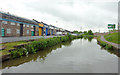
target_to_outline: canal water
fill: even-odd
[[[95,39],[88,39],[84,38],[86,39],[78,39],[71,41],[66,42],[46,49],[44,50],[39,51],[35,54],[29,54],[28,56],[24,56],[20,58],[17,58],[12,60],[6,61],[2,63],[2,67],[1,71],[4,73],[118,73],[118,56],[114,55],[116,54],[111,53],[106,50],[102,48],[97,44],[97,40]]]

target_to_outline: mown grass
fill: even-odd
[[[27,44],[29,42],[23,41],[19,41],[17,42],[13,42],[0,44],[2,47],[5,47],[5,49],[0,51],[0,56],[8,54],[10,54],[9,51],[10,49],[14,49],[14,46],[23,44]]]
[[[113,50],[113,46],[101,40],[101,36],[98,36],[97,39],[98,40],[100,45],[104,48],[108,50]]]
[[[120,33],[116,32],[117,33],[111,33],[104,36],[104,37],[107,41],[115,43],[120,44],[120,41],[118,37],[120,37]]]

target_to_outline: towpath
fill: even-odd
[[[110,44],[118,49],[120,49],[120,44],[116,44],[116,43],[109,42],[106,40],[105,39],[103,35],[101,36],[101,40],[108,43],[109,44]]]
[[[0,43],[13,42],[18,41],[31,40],[42,38],[51,38],[56,36],[28,36],[26,37],[1,37],[0,39]]]

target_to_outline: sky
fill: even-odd
[[[118,24],[118,0],[0,0],[0,10],[3,11],[8,12],[11,14],[17,15],[21,17],[27,18],[33,20],[31,19],[35,19],[41,22],[41,21],[48,24],[48,25],[52,24],[50,25],[56,26],[61,28],[66,29],[70,31],[76,30],[81,31],[87,31],[91,29],[94,32],[107,32],[108,30],[107,26],[109,25],[107,24]]]

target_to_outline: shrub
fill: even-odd
[[[21,48],[17,48],[15,51],[11,51],[10,53],[13,59],[14,58],[19,57],[23,55],[26,55],[27,51],[25,49]]]
[[[105,47],[107,44],[103,42],[102,42],[99,44],[103,47]]]
[[[30,44],[25,46],[25,48],[19,48],[13,51],[11,51],[11,56],[14,58],[22,56],[28,54],[32,53],[36,53],[37,50],[44,49],[44,48],[53,46],[59,43],[69,41],[67,40],[72,40],[77,38],[81,38],[83,36],[75,36],[68,34],[67,35],[60,37],[56,37],[44,39],[41,39],[37,41],[34,41]]]
[[[108,46],[107,44],[106,49],[111,50],[113,49],[113,46],[109,45]]]

